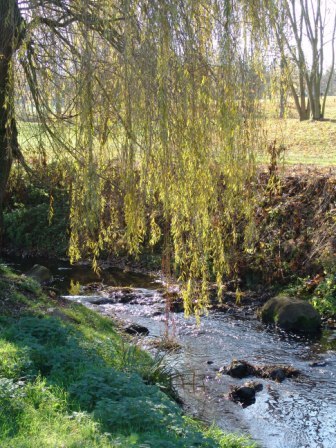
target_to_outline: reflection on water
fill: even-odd
[[[6,263],[19,272],[26,272],[30,270],[34,264],[40,264],[49,268],[53,276],[53,285],[60,290],[62,294],[71,294],[78,295],[82,286],[97,282],[112,286],[126,286],[154,288],[156,283],[153,283],[153,279],[145,275],[130,272],[126,272],[120,269],[115,268],[103,269],[99,276],[92,270],[89,264],[80,264],[70,265],[69,261],[65,260],[52,260],[41,258],[22,258],[13,256],[6,258]]]
[[[336,448],[336,331],[324,331],[320,338],[310,339],[275,331],[252,319],[243,319],[216,312],[203,318],[199,327],[193,318],[185,319],[182,314],[171,314],[175,337],[183,347],[177,354],[167,356],[181,374],[179,385],[182,398],[188,411],[210,422],[214,421],[225,430],[248,433],[265,448]],[[77,296],[75,300],[85,301],[81,285],[102,280],[108,286],[136,286],[135,299],[128,303],[105,303],[96,306],[94,301],[88,305],[103,313],[146,326],[150,331],[150,337],[163,336],[165,329],[164,300],[149,277],[122,272],[115,269],[104,272],[100,279],[86,266],[70,267],[65,261],[52,266],[48,263],[41,263],[50,267],[61,290]],[[287,364],[299,369],[303,375],[297,379],[288,379],[279,384],[270,380],[260,379],[264,389],[256,395],[256,403],[244,409],[228,400],[227,396],[230,386],[242,384],[247,380],[239,380],[218,373],[219,368],[230,363],[233,358],[245,360],[253,364]],[[28,266],[17,266],[18,269],[28,270],[33,263]],[[321,364],[312,368],[311,361],[317,361]]]

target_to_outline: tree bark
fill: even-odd
[[[16,0],[2,0],[0,3],[0,248],[3,243],[3,216],[4,198],[13,161],[13,154],[18,147],[16,126],[14,114],[13,101],[13,85],[11,75],[11,66],[15,52],[20,45],[22,18]]]
[[[325,113],[325,109],[327,96],[331,85],[332,78],[334,73],[335,61],[335,45],[336,25],[336,13],[335,15],[333,25],[333,31],[331,45],[332,43],[332,63],[330,68],[330,72],[324,94],[323,98],[321,114],[323,120],[324,119]]]

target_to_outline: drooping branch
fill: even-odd
[[[17,72],[16,89],[20,81],[25,96],[16,93],[16,106],[39,132],[39,136],[16,150],[16,157],[24,164],[21,154],[26,155],[31,147],[41,149],[52,163],[60,162],[69,186],[70,204],[70,254],[72,261],[84,256],[96,260],[101,251],[139,253],[145,240],[160,244],[163,231],[178,274],[182,280],[186,310],[200,315],[208,303],[208,283],[215,279],[220,289],[224,275],[237,273],[236,245],[244,240],[246,248],[251,247],[254,231],[252,221],[253,199],[254,149],[260,146],[258,128],[255,116],[256,97],[254,90],[260,75],[260,44],[252,45],[257,36],[258,19],[256,3],[245,0],[228,2],[201,0],[182,0],[139,2],[132,0],[113,1],[109,0],[35,0],[22,3],[26,25],[26,32],[15,65],[20,59],[21,65]],[[244,26],[248,44],[242,49],[241,38]],[[164,230],[159,227],[165,221]]]

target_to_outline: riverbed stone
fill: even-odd
[[[260,314],[262,321],[266,323],[274,323],[284,330],[309,333],[317,332],[320,328],[321,324],[321,318],[318,312],[313,307],[311,304],[305,301],[283,296],[278,296],[269,300],[262,308]]]
[[[240,378],[240,379],[254,374],[254,367],[250,364],[245,361],[241,360],[233,360],[229,366],[225,369],[225,373],[235,378]]]
[[[163,297],[165,300],[169,305],[169,310],[172,312],[176,313],[180,313],[184,312],[184,305],[182,297],[175,291],[167,291],[163,293]]]
[[[286,376],[286,375],[283,369],[281,368],[275,368],[275,369],[270,371],[269,377],[273,380],[277,382],[281,382],[285,380]]]
[[[46,283],[52,280],[52,275],[49,269],[44,266],[37,264],[35,264],[26,274],[27,276],[32,278],[38,282],[42,284],[42,283]]]
[[[263,384],[251,381],[241,386],[233,386],[229,394],[229,399],[237,403],[239,403],[244,407],[252,405],[255,401],[256,392],[260,392],[263,388]]]
[[[310,362],[309,365],[311,367],[323,367],[327,366],[327,362],[325,361],[312,361],[314,362]]]
[[[149,333],[149,332],[148,328],[139,324],[134,323],[124,328],[124,330],[125,332],[132,335],[148,335]]]

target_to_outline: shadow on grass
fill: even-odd
[[[52,317],[25,316],[17,319],[6,317],[0,318],[0,446],[15,447],[55,446],[78,447],[132,446],[151,447],[210,447],[219,445],[203,436],[201,432],[185,424],[180,408],[154,385],[146,384],[137,373],[123,372],[116,368],[121,362],[120,346],[117,351],[115,341],[105,335],[102,339],[88,327],[83,333],[75,324]]]

